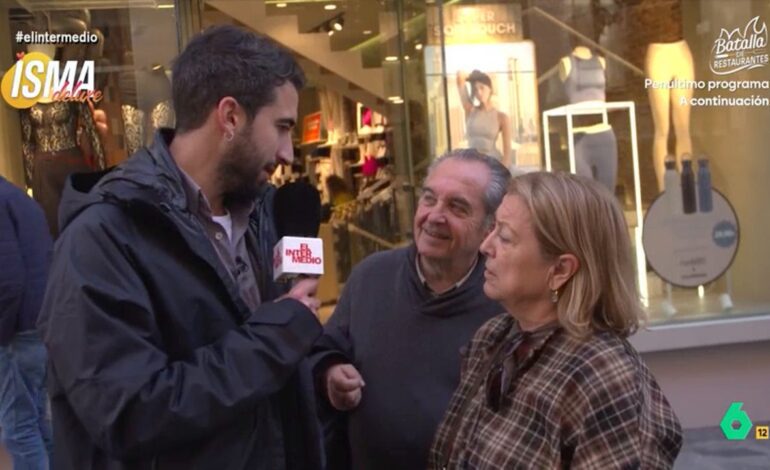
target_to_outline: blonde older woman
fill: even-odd
[[[494,469],[511,468],[671,468],[682,444],[680,423],[643,361],[626,339],[638,326],[642,313],[636,290],[630,244],[623,214],[610,193],[593,181],[565,173],[532,173],[514,178],[496,214],[496,227],[480,247],[486,258],[484,293],[501,303],[508,312],[487,322],[475,335],[462,362],[462,377],[431,449],[430,468]]]

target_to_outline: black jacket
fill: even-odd
[[[94,187],[91,174],[71,177],[59,212],[63,230],[57,242],[48,287],[38,325],[49,351],[49,383],[54,423],[54,466],[57,470],[116,469],[312,469],[322,467],[322,453],[309,372],[304,358],[322,331],[319,322],[305,306],[296,300],[268,301],[281,290],[271,282],[269,243],[258,239],[260,218],[254,215],[248,236],[250,245],[259,247],[261,290],[264,304],[250,313],[195,216],[187,208],[179,174],[166,146],[172,134],[165,132],[156,136],[155,143],[101,178]]]

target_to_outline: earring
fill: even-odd
[[[555,304],[558,303],[559,298],[559,294],[558,290],[552,290],[551,293],[551,302]]]
[[[233,132],[229,132],[225,135],[225,139],[229,142],[234,138],[234,134]]]

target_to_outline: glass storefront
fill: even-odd
[[[10,69],[16,53],[31,50],[15,41],[16,31],[72,32],[83,29],[99,36],[98,46],[56,47],[60,57],[87,57],[95,62],[96,87],[105,97],[90,109],[107,165],[116,164],[151,137],[153,128],[174,121],[167,112],[169,63],[192,33],[213,24],[236,24],[270,36],[295,54],[308,75],[308,85],[301,95],[294,166],[277,171],[274,184],[306,178],[322,192],[326,219],[321,229],[328,261],[322,298],[333,303],[352,266],[372,252],[410,243],[415,190],[433,158],[452,148],[472,146],[501,159],[514,173],[544,169],[572,171],[593,177],[615,194],[625,211],[636,254],[640,290],[653,325],[713,318],[726,319],[770,313],[770,295],[765,287],[770,265],[764,254],[764,234],[770,231],[770,221],[762,201],[770,200],[770,162],[761,154],[770,119],[769,2],[756,0],[532,0],[494,2],[423,0],[350,0],[342,1],[218,0],[178,2],[148,0],[140,2],[88,1],[73,11],[66,1],[19,0],[3,12],[3,68]],[[6,133],[0,171],[18,183],[32,184],[34,176],[24,171],[30,133],[24,131],[24,111],[5,107],[0,118]],[[86,126],[73,138],[85,148],[89,141]]]
[[[431,158],[451,147],[476,146],[513,164],[513,172],[537,169],[570,171],[591,176],[615,193],[626,213],[630,235],[635,245],[640,292],[653,325],[716,318],[727,319],[768,312],[770,301],[763,281],[770,267],[763,257],[762,235],[770,222],[761,206],[766,186],[759,181],[770,169],[758,152],[770,110],[767,26],[770,4],[761,1],[663,0],[488,2],[464,1],[426,2],[427,19],[424,50],[425,100],[429,107]],[[472,93],[482,83],[488,94]]]

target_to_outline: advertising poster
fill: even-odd
[[[534,44],[530,41],[521,41],[519,8],[515,5],[476,5],[445,8],[444,31],[446,44],[444,68],[437,36],[440,31],[435,11],[428,17],[430,45],[424,49],[432,146],[437,156],[452,148],[471,147],[500,159],[505,165],[539,170],[541,163],[539,144],[539,117]],[[446,79],[446,94],[443,86]]]
[[[732,263],[738,249],[739,235],[738,220],[733,208],[721,193],[713,189],[705,188],[705,192],[696,192],[695,187],[689,188],[685,185],[681,188],[671,188],[662,193],[649,208],[644,222],[643,239],[644,249],[651,267],[665,282],[675,286],[691,288],[710,283],[722,276]]]

